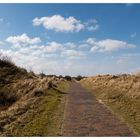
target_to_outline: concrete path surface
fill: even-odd
[[[69,92],[67,96],[66,104],[64,114],[64,119],[62,131],[62,136],[134,136],[134,135],[124,123],[119,120],[116,116],[112,114],[110,110],[109,110],[102,104],[90,93],[80,85],[80,84],[73,81],[70,84],[70,88]]]

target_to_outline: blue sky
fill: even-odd
[[[80,74],[85,75],[105,74],[108,73],[112,74],[129,73],[139,71],[140,67],[139,63],[140,57],[140,4],[0,4],[0,51],[2,54],[10,56],[15,63],[20,66],[36,72],[37,73],[43,72],[47,74],[76,75]]]

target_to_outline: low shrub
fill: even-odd
[[[12,93],[8,91],[6,93],[6,90],[1,90],[0,93],[0,105],[3,106],[10,105],[15,102],[16,102],[17,98],[16,94]]]
[[[40,77],[43,78],[47,76],[43,73],[40,73]]]
[[[78,81],[82,80],[84,78],[82,76],[78,75],[75,79]]]
[[[16,65],[12,62],[10,57],[4,56],[1,54],[0,55],[0,66],[1,68],[6,67],[12,67]]]
[[[71,81],[71,76],[66,76],[64,77],[67,81]]]

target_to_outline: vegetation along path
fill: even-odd
[[[66,105],[64,115],[64,119],[62,131],[62,135],[65,136],[134,136],[134,135],[129,128],[114,115],[112,114],[110,110],[109,110],[102,104],[90,93],[79,84],[74,81],[73,80],[70,84],[70,90],[68,96],[67,94],[67,98]]]

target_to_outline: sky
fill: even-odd
[[[79,75],[84,75],[89,76],[99,74],[114,74],[131,73],[140,71],[140,62],[139,64],[140,56],[140,4],[0,4],[0,53],[3,55],[9,56],[15,64],[28,70],[36,73],[40,73],[62,75],[70,75],[74,76]]]

